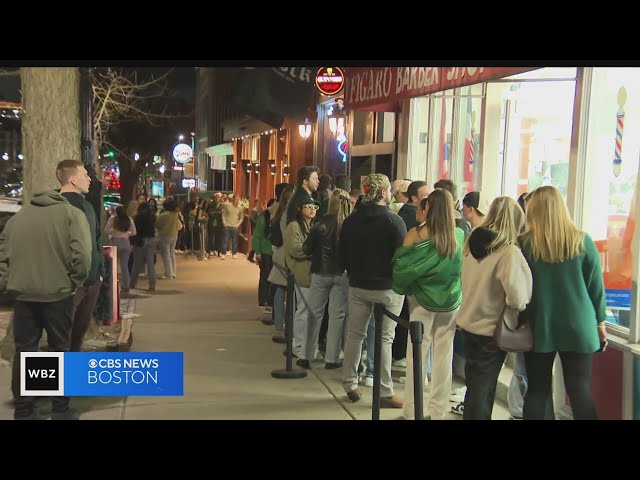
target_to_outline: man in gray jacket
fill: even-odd
[[[69,349],[74,307],[74,295],[87,279],[91,265],[92,244],[89,226],[85,214],[73,206],[60,194],[54,191],[39,193],[13,217],[8,221],[0,239],[0,291],[7,291],[15,298],[13,319],[15,352],[12,374],[12,388],[15,404],[14,419],[35,419],[34,397],[20,397],[20,352],[37,352],[43,328],[47,333],[49,351],[65,352]],[[52,418],[56,420],[77,419],[79,415],[69,409],[69,397],[52,397]]]

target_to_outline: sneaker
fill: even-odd
[[[224,256],[219,257],[222,259],[220,260],[225,260],[226,257]]]
[[[356,388],[348,392],[347,393],[348,399],[355,403],[360,400],[362,396],[362,392],[361,392],[360,388],[356,387]]]
[[[304,369],[310,369],[310,363],[308,360],[300,359],[296,361],[296,365]]]
[[[269,314],[272,313],[272,307],[267,305],[263,307],[264,312]]]
[[[464,396],[466,395],[467,391],[467,387],[462,387],[458,388],[454,389],[456,390],[452,390],[450,395],[449,396],[449,401],[455,403],[460,403],[464,402]]]
[[[339,358],[339,360],[344,360],[344,351],[340,351]]]
[[[314,357],[315,360],[324,360],[324,355],[318,350],[316,350]]]
[[[325,369],[335,369],[340,368],[344,365],[343,364],[342,362],[334,363],[327,362],[326,364],[325,362]]]
[[[235,255],[232,255],[232,259],[237,259],[238,258],[237,255],[233,254]]]
[[[369,373],[367,373],[364,377],[363,385],[366,387],[372,388],[374,384],[374,379],[373,374]]]
[[[464,386],[453,390],[450,395],[449,401],[451,402],[458,403],[463,403],[466,392],[466,386]]]
[[[463,415],[464,409],[464,403],[459,403],[451,407],[451,412],[455,414],[462,415]]]

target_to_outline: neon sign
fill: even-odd
[[[346,134],[342,133],[340,133],[337,138],[338,140],[337,149],[338,153],[342,156],[342,162],[346,164],[347,158],[348,140]]]

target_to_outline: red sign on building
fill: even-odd
[[[338,94],[343,88],[345,84],[345,77],[343,71],[338,67],[321,67],[316,74],[316,81],[315,79],[316,86],[321,93],[328,96]]]
[[[356,109],[391,103],[404,99],[427,95],[433,93],[457,87],[466,86],[509,76],[531,70],[540,67],[375,67],[369,68],[361,67],[346,68],[345,107],[349,109]]]

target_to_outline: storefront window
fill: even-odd
[[[431,137],[430,160],[430,172],[433,178],[428,178],[428,184],[433,185],[438,179],[451,178],[452,143],[453,123],[454,90],[448,90],[441,94],[436,94],[431,97],[431,109],[432,119],[430,135]]]
[[[582,224],[583,229],[592,236],[601,254],[608,309],[608,321],[628,329],[631,298],[633,238],[635,228],[636,188],[640,150],[640,68],[593,68],[592,75],[585,160],[586,164],[585,173]]]
[[[373,143],[373,128],[374,112],[360,111],[353,111],[353,145],[365,145]]]
[[[378,112],[377,115],[377,136],[376,143],[380,143],[393,142],[395,139],[395,124],[396,114],[393,112]]]
[[[487,98],[485,138],[485,149],[482,168],[482,188],[492,196],[505,195],[517,198],[523,193],[545,185],[553,185],[559,188],[565,197],[568,190],[568,180],[575,86],[575,80],[567,81],[505,82],[489,84],[487,88]]]
[[[545,67],[526,72],[508,77],[509,80],[536,80],[543,79],[547,80],[552,79],[576,79],[577,67]]]
[[[459,90],[460,94],[456,106],[457,113],[455,125],[456,132],[453,167],[455,173],[451,178],[459,185],[460,197],[471,191],[477,190],[479,167],[478,161],[480,153],[480,131],[484,83],[466,87]]]
[[[427,180],[427,152],[429,133],[430,96],[411,98],[410,112],[411,116],[410,119],[407,169],[404,177],[415,180]]]

